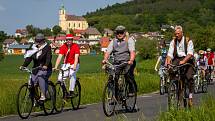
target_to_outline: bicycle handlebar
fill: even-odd
[[[32,72],[33,71],[37,69],[41,69],[43,67],[40,66],[30,69],[27,67],[20,68],[21,71],[25,71],[31,74]]]

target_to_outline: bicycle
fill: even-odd
[[[32,111],[33,107],[37,107],[38,106],[43,109],[44,113],[47,115],[52,114],[54,110],[55,100],[55,88],[54,84],[50,81],[48,80],[47,86],[48,84],[47,90],[45,96],[46,94],[46,100],[42,101],[39,100],[41,95],[41,91],[40,91],[38,83],[33,84],[32,77],[32,71],[37,69],[41,69],[41,67],[38,67],[34,68],[31,70],[28,68],[26,67],[21,70],[29,73],[30,75],[28,82],[24,84],[20,87],[18,92],[17,95],[17,100],[16,98],[17,106],[17,111],[19,116],[23,119],[27,119]],[[37,77],[36,79],[38,79]]]
[[[122,109],[123,108],[127,111],[131,112],[134,111],[136,103],[137,96],[137,92],[135,86],[133,82],[128,83],[128,80],[126,80],[125,75],[128,73],[124,72],[122,72],[119,74],[119,78],[116,82],[115,77],[117,76],[116,74],[116,70],[128,64],[127,62],[119,65],[113,65],[109,62],[105,62],[107,63],[104,65],[106,73],[108,74],[108,80],[105,86],[103,91],[102,102],[104,114],[109,117],[113,115],[115,112],[116,111],[115,108],[117,104],[122,105]],[[129,94],[131,90],[133,90],[132,95],[129,95]],[[116,85],[118,85],[118,89],[116,91]]]
[[[213,67],[208,65],[207,68],[205,76],[206,74],[206,78],[208,85],[211,84],[212,84],[213,80],[211,74],[212,76],[213,68]]]
[[[160,95],[163,95],[168,92],[167,87],[168,83],[167,76],[167,68],[166,67],[162,67],[161,70],[163,74],[161,78],[160,76]]]
[[[188,107],[188,103],[189,93],[188,81],[184,75],[184,73],[182,73],[184,70],[185,69],[181,67],[188,66],[194,67],[193,66],[193,65],[188,63],[185,64],[177,66],[175,65],[169,64],[169,68],[170,67],[168,71],[170,71],[167,73],[171,74],[169,73],[174,73],[177,79],[173,80],[170,80],[170,82],[168,86],[168,106],[169,110],[174,109],[178,109],[181,105],[181,104],[183,100],[183,104],[184,108],[186,108]],[[181,80],[181,76],[183,76],[184,81]]]
[[[81,97],[81,86],[79,80],[79,78],[76,79],[75,87],[74,90],[75,96],[73,97],[67,97],[68,92],[66,88],[63,87],[66,87],[65,80],[70,76],[64,76],[64,71],[68,71],[71,69],[69,68],[66,70],[58,69],[58,71],[61,71],[62,76],[62,80],[64,81],[59,81],[55,84],[56,90],[56,100],[55,109],[57,113],[62,112],[65,105],[65,102],[67,102],[67,100],[71,100],[71,102],[73,110],[75,110],[79,109]]]
[[[198,69],[197,67],[196,72],[196,74],[194,76],[195,85],[194,89],[194,93],[198,93],[199,89],[201,88],[203,93],[206,93],[207,91],[207,89],[208,85],[206,79],[205,81],[205,77],[203,71],[205,70],[201,69]]]

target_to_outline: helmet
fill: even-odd
[[[199,54],[202,55],[204,54],[204,51],[203,50],[199,50]]]
[[[126,28],[124,26],[120,25],[115,28],[115,32],[125,32]]]
[[[38,33],[35,38],[35,42],[38,43],[44,42],[45,38],[43,34],[42,33]]]
[[[207,52],[211,52],[211,48],[207,48]]]
[[[66,37],[66,39],[73,39],[73,35],[71,34],[67,34]]]

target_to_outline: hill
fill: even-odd
[[[85,16],[88,21],[90,26],[93,26],[97,28],[101,31],[105,28],[109,28],[113,29],[120,24],[125,25],[130,32],[137,32],[160,31],[161,25],[181,25],[184,27],[185,33],[195,40],[195,44],[198,49],[204,49],[208,47],[215,49],[215,1],[213,0],[133,0],[120,4],[118,3],[111,6],[107,6],[106,8],[102,9],[98,9],[94,12],[88,13]],[[168,35],[166,39],[170,39],[170,37],[172,30],[167,30],[164,34]]]

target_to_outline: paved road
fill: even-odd
[[[119,114],[115,116],[108,118],[104,115],[102,108],[102,104],[101,103],[89,105],[81,106],[81,109],[75,111],[73,110],[66,110],[63,112],[59,114],[55,114],[47,116],[43,116],[43,112],[41,113],[32,114],[27,120],[32,121],[110,121],[108,120],[113,121],[118,118],[121,119],[125,119],[129,121],[137,121],[138,119],[145,120],[154,120],[159,113],[167,110],[167,95],[160,96],[160,95],[156,93],[151,93],[153,94],[142,95],[144,96],[139,96],[137,100],[137,107],[138,111],[134,113],[128,113],[122,112]],[[0,117],[0,121],[17,121],[22,120],[17,116],[10,116],[1,118]],[[202,95],[205,95],[203,93],[199,93],[194,95],[194,101],[195,99],[194,105],[196,105],[200,102]],[[215,95],[215,84],[209,86],[209,91],[210,93]]]

